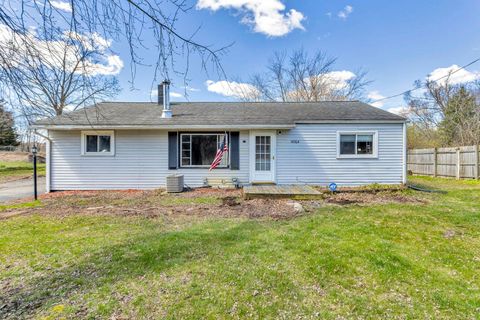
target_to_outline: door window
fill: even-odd
[[[255,136],[255,171],[271,171],[271,136]]]

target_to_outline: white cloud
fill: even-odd
[[[228,97],[242,98],[258,96],[259,93],[257,88],[251,84],[245,83],[241,83],[233,81],[232,82],[226,81],[218,81],[216,82],[211,80],[207,80],[205,84],[206,84],[208,91],[212,92]]]
[[[369,100],[373,100],[374,102],[370,103],[372,104],[370,105],[380,108],[384,105],[384,102],[383,101],[379,101],[375,102],[375,100],[385,99],[384,98],[386,97],[378,93],[380,92],[375,90],[368,93],[367,97]]]
[[[16,33],[6,26],[0,23],[0,45],[10,48],[12,57],[11,61],[26,61],[30,64],[41,63],[50,68],[62,68],[64,61],[68,68],[76,73],[80,73],[91,76],[104,75],[117,75],[122,69],[124,64],[121,58],[117,55],[109,54],[107,51],[111,44],[111,40],[105,39],[96,33],[90,34],[65,33],[62,39],[54,41],[38,39],[34,29],[25,34]],[[77,65],[81,52],[81,48],[88,50],[95,50],[97,54],[94,60],[90,59],[86,59],[83,64]],[[40,58],[34,58],[28,50],[32,50],[32,48],[36,48],[34,54]],[[28,48],[24,45],[28,42]],[[65,54],[65,61],[62,60]]]
[[[409,108],[404,106],[400,106],[398,107],[394,107],[387,109],[387,111],[404,117],[408,116],[409,112]]]
[[[53,0],[51,1],[50,2],[51,6],[59,10],[61,10],[67,12],[72,12],[72,8],[70,3],[62,1],[57,1]]]
[[[347,70],[343,70],[341,71],[332,71],[324,75],[325,78],[327,82],[328,83],[335,89],[340,90],[344,88],[348,85],[348,81],[356,77],[355,73],[352,72]]]
[[[208,9],[214,11],[222,9],[234,9],[244,14],[241,20],[242,23],[252,25],[255,32],[265,34],[274,37],[283,36],[289,33],[295,29],[299,29],[304,30],[302,22],[305,18],[303,14],[295,9],[285,12],[285,5],[279,0],[198,0],[196,7],[199,9]]]
[[[82,71],[91,76],[104,75],[118,75],[123,68],[124,64],[120,57],[117,55],[111,55],[106,57],[106,64],[98,63],[94,63],[90,61],[87,61]]]
[[[76,32],[65,32],[65,37],[76,40],[82,43],[83,46],[89,50],[105,51],[112,45],[112,40],[103,38],[102,36],[95,32],[91,34],[80,34]]]
[[[344,7],[344,9],[338,12],[337,16],[342,19],[347,19],[349,15],[353,12],[353,7],[350,5],[348,5]]]
[[[63,108],[64,113],[65,112],[70,112],[75,111],[78,106],[77,106],[73,104],[69,104],[67,105]]]
[[[471,72],[467,70],[463,69],[459,70],[461,67],[457,65],[451,65],[453,66],[442,68],[438,68],[434,70],[427,76],[427,80],[432,81],[442,78],[442,79],[436,82],[439,84],[445,84],[447,80],[448,83],[453,85],[475,81],[480,79],[480,72]],[[446,77],[450,74],[450,77]]]
[[[183,95],[179,93],[172,91],[170,91],[170,96],[176,98],[183,98]]]
[[[342,70],[338,71],[333,71],[323,74],[309,78],[304,78],[304,82],[307,91],[310,90],[316,90],[320,94],[326,97],[330,96],[333,100],[335,96],[343,94],[341,93],[349,88],[349,81],[355,78],[356,74],[350,71],[346,70]],[[298,95],[302,96],[305,92],[301,89],[298,91],[292,91],[287,94],[294,100],[298,98]]]

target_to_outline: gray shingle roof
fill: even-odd
[[[246,126],[250,125],[283,126],[293,125],[298,122],[321,121],[404,121],[404,118],[361,102],[355,101],[344,101],[340,102],[319,102],[297,103],[263,102],[248,103],[240,102],[196,102],[172,103],[173,118],[167,119],[161,118],[162,107],[155,103],[145,102],[105,102],[61,116],[40,120],[35,123],[36,127],[61,126],[100,126],[104,127],[113,126],[168,126],[172,125],[179,126]]]

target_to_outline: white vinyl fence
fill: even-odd
[[[468,146],[444,148],[418,149],[412,149],[408,151],[407,163],[409,172],[413,174],[443,177],[451,177],[459,179],[479,179],[479,146]]]

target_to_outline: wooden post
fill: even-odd
[[[479,178],[479,147],[480,146],[476,145],[474,147],[475,156],[474,154],[474,178],[478,180]]]
[[[461,165],[461,159],[460,152],[460,148],[457,148],[456,151],[457,158],[456,161],[456,168],[457,166],[456,175],[456,179],[460,179]]]
[[[436,177],[437,177],[437,150],[436,146],[433,150],[433,176]]]

